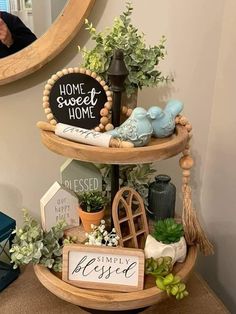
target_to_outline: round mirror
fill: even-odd
[[[84,20],[88,15],[95,1],[96,0],[68,0],[64,8],[55,21],[48,29],[45,33],[29,46],[10,56],[0,59],[0,85],[6,84],[21,78],[39,69],[48,62],[53,59],[56,55],[60,53],[76,34],[84,22]]]

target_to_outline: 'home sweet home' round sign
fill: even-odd
[[[104,81],[92,71],[81,68],[70,68],[59,71],[50,78],[45,86],[43,100],[43,106],[48,119],[51,124],[61,123],[87,129],[96,129],[97,131],[108,130],[112,128],[109,120],[110,118],[110,112],[112,105],[112,100],[111,93],[105,81]]]

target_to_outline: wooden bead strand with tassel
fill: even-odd
[[[194,163],[193,159],[190,155],[190,141],[192,137],[192,126],[188,121],[186,117],[178,115],[175,120],[176,124],[180,124],[185,127],[188,132],[189,137],[185,148],[182,153],[183,155],[180,159],[179,164],[183,171],[182,183],[183,203],[182,220],[184,228],[185,236],[188,245],[198,245],[201,252],[205,255],[209,255],[214,253],[213,246],[208,239],[200,224],[195,210],[192,206],[192,197],[190,183],[191,168],[193,167]]]

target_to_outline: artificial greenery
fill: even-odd
[[[79,195],[79,201],[81,209],[86,212],[97,212],[104,208],[104,207],[107,203],[107,198],[103,196],[103,195],[101,191],[90,191]]]
[[[166,291],[169,296],[175,296],[177,300],[183,299],[184,297],[188,296],[188,293],[186,289],[186,285],[181,281],[180,277],[176,276],[171,273],[172,269],[172,261],[171,257],[161,257],[157,259],[151,258],[146,259],[145,264],[145,274],[154,276],[156,279],[156,283],[157,287],[161,290]]]
[[[175,243],[179,241],[180,239],[184,234],[183,226],[181,223],[177,223],[173,218],[168,218],[166,219],[157,221],[154,226],[154,230],[153,235],[155,239],[165,244]]]
[[[77,240],[71,237],[63,238],[63,230],[65,229],[66,225],[65,221],[60,221],[53,227],[47,232],[42,230],[41,226],[36,220],[32,218],[26,210],[24,210],[24,222],[22,228],[17,228],[12,232],[16,234],[15,235],[13,242],[12,248],[10,250],[11,256],[11,260],[13,264],[13,268],[17,268],[18,266],[27,264],[31,263],[36,264],[41,264],[58,272],[62,272],[62,249],[64,244],[69,243],[73,243]]]
[[[169,78],[163,76],[161,72],[157,69],[160,60],[163,59],[166,53],[165,48],[165,37],[163,36],[157,45],[147,47],[145,41],[143,33],[139,33],[138,29],[131,24],[131,17],[133,9],[131,4],[129,1],[126,5],[126,9],[119,17],[115,18],[113,26],[111,28],[107,28],[104,32],[98,32],[88,20],[85,20],[86,28],[91,35],[91,39],[95,41],[95,46],[92,50],[88,50],[85,48],[82,50],[84,62],[83,66],[97,73],[107,80],[107,71],[109,66],[115,49],[122,49],[124,53],[124,58],[129,74],[125,82],[126,91],[128,95],[132,94],[137,88],[141,89],[143,86],[152,87],[158,85],[158,83],[168,80]]]
[[[144,202],[145,207],[149,206],[148,205],[148,189],[150,181],[152,174],[157,171],[152,167],[152,164],[141,164],[137,165],[119,165],[119,181],[120,187],[127,186],[134,188],[141,196]],[[106,191],[106,195],[110,200],[111,182],[111,167],[108,165],[97,165],[102,173],[103,183],[103,190]]]

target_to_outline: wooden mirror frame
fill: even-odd
[[[4,58],[0,59],[0,86],[14,81],[24,77],[34,72],[39,69],[51,60],[62,51],[73,38],[84,23],[84,19],[87,17],[93,6],[96,0],[69,0],[62,11],[60,15],[50,27],[42,36],[29,46],[14,54]]]

